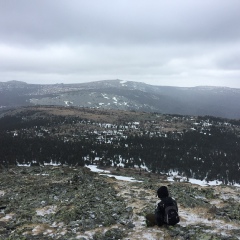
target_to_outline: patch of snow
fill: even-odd
[[[124,169],[125,165],[124,162],[123,164],[121,160],[120,159],[120,163],[117,164],[117,167],[123,167]],[[114,166],[114,163],[112,163],[112,166]]]
[[[144,165],[141,165],[140,168],[146,170],[147,172],[151,171],[148,169],[149,168]]]
[[[63,236],[67,233],[67,229],[63,229],[59,234]]]
[[[202,186],[217,186],[223,184],[223,182],[218,180],[209,181],[196,179],[192,178],[189,178],[188,181],[190,183]],[[176,180],[177,178],[179,181],[180,182],[186,182],[188,178],[180,176],[175,173],[173,173],[169,175],[172,175],[166,179],[171,182],[172,182]],[[239,184],[235,184],[232,186],[239,187],[240,187],[240,185]]]
[[[217,186],[223,184],[223,182],[218,180],[209,181],[196,179],[192,178],[189,178],[188,181],[190,183],[202,186]],[[186,182],[187,180],[187,178],[182,176],[178,175],[178,172],[176,171],[169,171],[169,174],[168,172],[169,177],[166,179],[171,182],[172,182],[176,180],[176,179],[180,182]],[[236,186],[239,185],[237,184],[233,185]]]
[[[202,186],[208,186],[208,183],[207,185],[206,181],[203,180],[202,182],[202,180],[194,179],[189,178],[189,181],[190,183]]]
[[[52,236],[53,230],[54,229],[47,229],[43,234],[43,235],[47,235]]]
[[[206,198],[202,196],[195,196],[196,199],[199,199],[206,200]]]
[[[13,219],[11,218],[15,215],[13,214],[6,214],[4,217],[0,218],[0,221],[7,221],[11,219]]]
[[[106,95],[108,94],[103,94],[102,92],[102,96],[106,99],[108,99],[110,98]]]
[[[42,173],[44,174],[34,174],[37,176],[41,176],[39,175],[44,176],[49,176],[49,174]]]
[[[64,103],[68,106],[72,105],[74,103],[70,101],[64,101]]]
[[[21,164],[17,162],[17,166],[19,166],[30,167],[31,165],[31,163],[29,163],[25,164],[27,163]]]
[[[118,180],[126,181],[131,182],[143,182],[141,181],[135,180],[134,178],[122,176],[107,174],[105,173],[110,173],[110,171],[109,171],[98,169],[96,165],[88,165],[87,168],[88,168],[93,172],[101,173],[100,175],[108,176],[109,177],[113,177],[117,179]]]
[[[212,124],[205,122],[203,124],[204,127],[212,126]]]
[[[38,100],[40,99],[34,98],[28,100],[32,103],[39,101]]]
[[[138,165],[134,165],[134,168],[138,169],[145,170],[148,172],[149,172],[149,169],[143,164],[141,164],[140,167]],[[124,165],[123,166],[124,168]]]
[[[124,86],[126,86],[124,84],[128,82],[126,80],[122,80],[120,83],[121,84]]]
[[[79,233],[76,237],[76,239],[92,239],[94,234],[95,234],[95,231],[93,230],[88,230],[90,231],[86,231],[83,233]]]
[[[39,209],[36,210],[37,215],[40,216],[48,215],[56,212],[57,206],[53,205],[54,206],[47,206],[43,208]]]
[[[0,197],[5,195],[5,192],[1,190],[0,191]]]
[[[131,177],[122,176],[107,174],[101,174],[99,175],[104,175],[109,177],[113,177],[117,179],[118,180],[126,181],[131,182],[143,182],[141,181],[135,180],[135,179]]]
[[[44,229],[44,227],[40,225],[36,225],[38,226],[35,226],[32,230],[33,235],[37,235],[43,231]]]
[[[62,163],[53,162],[51,159],[50,163],[44,162],[44,166],[60,166],[61,164]]]
[[[110,173],[110,171],[109,171],[98,169],[96,165],[89,165],[85,167],[89,168],[92,172],[103,173]]]
[[[145,232],[147,233],[143,233],[143,236],[141,236],[142,238],[142,240],[156,240],[156,236],[152,236],[154,235],[150,232],[150,233]],[[159,238],[159,240],[163,240],[165,238]]]

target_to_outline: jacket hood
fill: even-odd
[[[165,198],[169,196],[168,190],[166,186],[162,186],[157,190],[157,194],[159,198]]]

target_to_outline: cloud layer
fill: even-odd
[[[139,81],[157,85],[187,86],[208,85],[236,87],[240,88],[240,30],[239,26],[240,18],[239,10],[240,4],[239,0],[223,1],[198,1],[185,0],[181,1],[153,0],[118,0],[114,1],[106,0],[99,1],[95,0],[88,1],[78,0],[44,0],[38,1],[12,0],[0,2],[0,82],[14,79],[34,83],[83,82],[106,79],[121,79]]]

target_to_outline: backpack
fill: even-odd
[[[172,206],[167,206],[165,207],[164,222],[169,225],[174,225],[178,223],[180,221],[179,216],[177,211],[177,207],[174,205],[170,205]]]

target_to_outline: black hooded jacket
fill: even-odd
[[[176,201],[170,197],[165,197],[160,199],[162,200],[159,202],[155,211],[155,219],[158,226],[162,226],[165,222],[164,221],[165,207],[168,206],[172,206],[172,205],[176,206],[178,212],[178,207]]]

